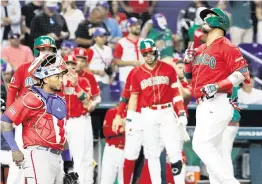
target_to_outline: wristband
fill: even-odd
[[[82,101],[86,99],[87,98],[87,94],[84,92],[83,92],[80,97],[77,98],[81,101]]]
[[[13,130],[9,130],[11,131],[6,131],[2,132],[2,134],[9,146],[12,151],[18,151],[19,149],[15,140],[14,134]]]

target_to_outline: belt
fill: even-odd
[[[124,144],[114,144],[110,143],[112,144],[107,143],[108,145],[109,146],[121,149],[124,149]]]
[[[42,150],[50,152],[57,155],[61,155],[62,151],[63,150],[58,150],[50,148],[51,147],[41,146],[29,146],[26,148],[30,148],[38,150]]]
[[[167,103],[165,104],[152,105],[146,107],[149,108],[153,110],[159,110],[168,108],[172,107],[172,104],[170,103]]]
[[[201,103],[207,100],[215,98],[215,95],[209,97],[205,96],[204,96],[197,98],[197,103]],[[231,96],[231,94],[227,93],[227,98],[230,98]]]

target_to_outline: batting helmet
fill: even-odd
[[[140,50],[142,54],[144,53],[153,51],[154,52],[154,56],[155,56],[154,60],[157,60],[158,56],[159,56],[158,51],[156,47],[155,42],[151,39],[143,39],[145,40],[141,41],[140,46]]]
[[[219,28],[227,32],[230,26],[230,20],[227,14],[222,10],[218,8],[213,8],[211,9],[206,9],[201,11],[200,14],[201,19],[204,20],[204,18],[206,22],[210,27],[215,28]],[[205,17],[210,13],[216,15],[215,17],[209,17],[205,19]]]
[[[36,58],[32,63],[29,68],[28,71],[34,78],[39,79],[43,79],[53,75],[59,74],[64,72],[65,74],[68,70],[67,67],[63,59],[60,55],[54,54],[46,54]]]
[[[49,47],[53,48],[53,52],[55,53],[57,52],[57,48],[55,42],[55,41],[52,37],[44,35],[45,36],[40,36],[36,39],[34,43],[34,47],[33,52],[34,50],[34,56],[37,57],[38,57],[40,53],[39,49],[42,48]]]

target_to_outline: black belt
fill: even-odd
[[[63,150],[58,150],[50,148],[51,147],[41,146],[30,146],[26,148],[31,148],[39,150],[49,151],[50,152],[57,155],[61,155],[62,151]]]
[[[209,97],[205,96],[200,97],[196,100],[199,102],[200,101],[204,102],[203,101],[207,99],[207,100],[211,99],[215,97],[215,95],[213,95]],[[227,93],[227,98],[231,98],[231,94],[229,93]]]

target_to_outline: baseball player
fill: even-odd
[[[67,84],[64,88],[64,93],[66,98],[67,106],[67,115],[68,119],[66,127],[68,140],[70,151],[73,157],[74,163],[74,167],[75,171],[79,174],[79,180],[81,184],[86,184],[84,183],[92,184],[93,182],[93,142],[93,136],[91,120],[90,114],[101,100],[100,94],[100,90],[94,76],[90,73],[84,70],[87,64],[86,49],[77,47],[74,51],[74,53],[76,60],[70,61],[77,64],[74,67],[78,77],[76,84],[67,83]],[[89,104],[85,104],[85,99],[90,97]],[[78,96],[82,90],[85,92]]]
[[[52,184],[57,183],[61,184],[63,179],[63,175],[61,155],[62,150],[64,150],[65,140],[66,142],[64,124],[65,126],[66,108],[65,101],[60,97],[55,94],[62,89],[62,79],[67,70],[62,58],[55,54],[46,54],[38,58],[34,61],[29,69],[32,68],[31,72],[33,77],[37,80],[37,84],[31,87],[29,92],[27,92],[24,96],[20,96],[6,111],[1,117],[1,122],[2,132],[4,137],[12,151],[13,160],[17,166],[22,167],[24,171],[27,184],[33,184],[37,183],[42,184],[48,183]],[[24,153],[21,152],[14,138],[12,122],[17,125],[21,123],[23,124],[23,133]]]
[[[230,26],[230,22],[227,14],[220,9],[216,8],[211,9],[206,9],[200,12],[200,16],[204,22],[202,27],[203,31],[207,33],[207,40],[206,44],[202,45],[195,50],[191,49],[192,46],[187,50],[185,59],[187,75],[188,79],[192,79],[192,95],[197,99],[198,105],[196,111],[196,127],[193,140],[193,148],[196,153],[206,165],[210,172],[220,183],[227,184],[240,184],[234,177],[231,170],[228,166],[218,150],[218,146],[221,140],[226,127],[232,118],[234,109],[229,100],[233,86],[238,85],[244,81],[246,82],[250,82],[250,78],[246,61],[242,56],[238,48],[230,43],[228,39],[224,37]]]
[[[7,102],[7,107],[8,107],[15,101],[16,97],[19,97],[23,95],[27,92],[28,92],[29,87],[33,85],[34,81],[28,72],[28,69],[31,64],[31,61],[21,65],[15,72],[12,77],[10,83],[8,90],[8,94],[6,104]],[[34,56],[37,57],[44,54],[49,53],[56,53],[57,50],[56,47],[54,39],[48,36],[40,36],[35,40],[34,45]],[[23,175],[22,171],[19,170],[17,166],[14,163],[10,165],[10,166],[8,178],[8,183],[13,184],[18,184],[18,182],[22,184],[24,183],[22,179]],[[21,151],[23,151],[22,132],[22,124],[19,124],[15,129],[15,138]]]
[[[138,95],[139,97],[139,104],[141,107],[141,114],[144,138],[144,144],[148,157],[148,162],[151,179],[153,184],[160,184],[161,182],[160,165],[159,158],[161,150],[161,140],[163,140],[165,146],[171,162],[172,172],[174,176],[180,174],[182,166],[182,161],[181,151],[179,147],[180,135],[179,126],[188,124],[185,112],[182,98],[179,93],[177,82],[177,75],[174,69],[169,65],[163,62],[157,60],[158,54],[154,41],[150,39],[144,39],[140,45],[140,50],[146,63],[133,72],[131,84],[131,95],[129,101],[128,109],[126,118],[127,122],[131,122],[136,119],[137,113],[135,112],[138,104]],[[178,117],[178,121],[174,113],[174,109]]]
[[[113,132],[112,130],[112,126],[113,120],[115,117],[117,113],[117,107],[108,110],[105,117],[103,128],[104,135],[106,140],[106,145],[104,149],[102,164],[101,184],[113,184],[117,176],[119,184],[123,184],[123,175],[124,153],[125,140],[124,131],[124,127],[122,126],[118,129],[117,133]],[[125,116],[125,114],[122,115]]]

